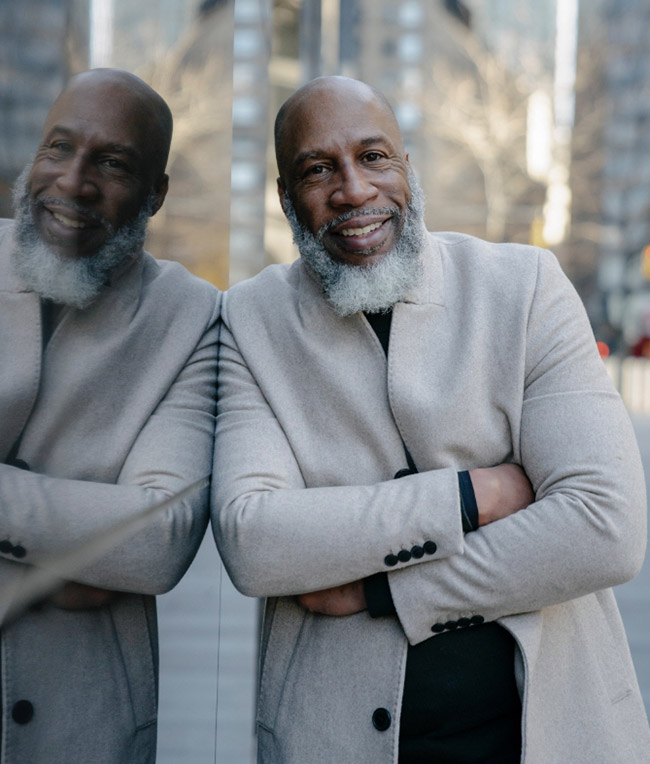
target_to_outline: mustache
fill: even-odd
[[[316,233],[316,239],[321,241],[323,236],[334,228],[350,219],[362,216],[390,215],[399,220],[403,217],[403,211],[397,207],[386,207],[382,208],[372,208],[361,210],[351,210],[336,217],[324,224]]]
[[[78,203],[73,200],[47,196],[40,196],[31,203],[34,208],[43,208],[49,205],[69,210],[80,215],[94,223],[103,227],[111,235],[115,232],[112,224],[103,216]]]

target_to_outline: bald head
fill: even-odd
[[[150,154],[151,170],[154,178],[158,178],[164,174],[171,142],[173,126],[172,114],[167,104],[161,96],[139,77],[125,70],[110,68],[98,68],[73,75],[53,105],[49,115],[56,112],[58,106],[73,94],[83,97],[85,93],[92,93],[94,97],[99,93],[105,94],[109,103],[116,104],[127,113],[133,115],[135,128],[135,116],[139,115],[141,124],[146,124],[147,138],[147,148]]]
[[[335,120],[338,113],[345,113],[353,105],[357,107],[366,105],[369,111],[374,114],[378,111],[383,113],[389,130],[393,133],[399,148],[404,149],[398,124],[391,106],[382,92],[364,82],[343,76],[323,76],[312,80],[299,89],[287,99],[278,112],[275,122],[274,132],[276,156],[280,178],[284,181],[295,133],[305,118],[320,113],[326,121],[329,117]]]

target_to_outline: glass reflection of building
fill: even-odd
[[[394,107],[413,166],[429,200],[426,219],[430,228],[463,230],[478,235],[486,236],[485,174],[471,147],[450,139],[454,125],[442,123],[462,88],[467,92],[466,80],[474,78],[473,88],[478,89],[475,76],[481,65],[474,56],[476,50],[490,51],[502,70],[502,81],[514,88],[521,65],[521,52],[525,50],[551,98],[555,0],[546,0],[531,8],[520,0],[491,0],[481,3],[457,0],[404,0],[398,3],[388,0],[310,0],[276,0],[274,7],[274,39],[270,73],[273,114],[291,91],[315,75],[337,73],[359,78],[381,89]],[[506,200],[514,209],[502,234],[507,239],[527,241],[544,199],[544,186],[527,176],[523,170],[522,193]],[[269,158],[268,169],[266,248],[270,261],[291,260],[295,255],[270,183],[275,177],[275,164]],[[517,156],[517,163],[525,164],[526,125],[522,126],[516,143],[502,153]],[[534,29],[533,40],[526,31]]]
[[[190,270],[222,286],[227,286],[230,204],[229,193],[232,69],[232,17],[234,0],[205,0],[185,3],[174,0],[40,0],[3,0],[0,10],[0,215],[11,216],[9,197],[11,184],[37,147],[42,125],[49,107],[70,75],[94,66],[116,66],[140,75],[166,98],[175,117],[175,129],[168,170],[171,177],[170,192],[162,209],[152,221],[147,246],[158,257],[182,261]]]

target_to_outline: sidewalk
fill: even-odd
[[[635,579],[615,589],[615,593],[624,622],[646,710],[650,715],[650,523],[648,533],[648,550],[644,564],[640,573]],[[650,416],[633,415],[632,418],[640,448],[650,499]]]
[[[254,755],[253,720],[258,608],[257,601],[242,596],[233,588],[220,562],[209,530],[196,558],[182,582],[170,593],[158,598],[161,656],[159,739],[158,764],[252,764]],[[650,711],[650,558],[646,558],[641,574],[635,579],[615,590],[624,621],[646,708]],[[634,422],[647,476],[650,484],[650,417],[636,417]]]
[[[240,595],[232,585],[221,565],[209,528],[195,560],[181,583],[171,592],[158,598],[161,661],[158,748],[157,764],[250,764],[254,759],[253,737],[258,608],[257,601]]]

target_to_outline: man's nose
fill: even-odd
[[[341,168],[337,180],[337,185],[330,198],[332,204],[336,206],[343,206],[355,208],[360,207],[376,197],[378,192],[376,187],[363,169],[354,165],[350,165]]]
[[[92,177],[91,169],[85,157],[81,155],[76,155],[60,165],[59,170],[56,180],[56,186],[61,193],[70,197],[91,198],[96,195],[98,190]]]

